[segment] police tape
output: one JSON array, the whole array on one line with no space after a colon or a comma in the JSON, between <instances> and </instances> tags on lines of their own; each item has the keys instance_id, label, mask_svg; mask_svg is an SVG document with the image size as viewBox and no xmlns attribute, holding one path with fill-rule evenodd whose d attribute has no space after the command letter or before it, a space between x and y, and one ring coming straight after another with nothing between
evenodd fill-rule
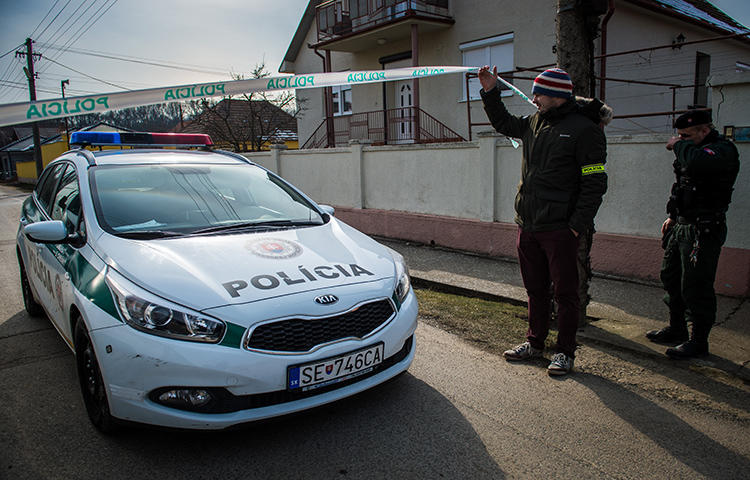
<instances>
[{"instance_id":1,"label":"police tape","mask_svg":"<svg viewBox=\"0 0 750 480\"><path fill-rule=\"evenodd\" d=\"M445 66L419 66L384 70L317 73L256 79L238 80L136 90L129 91L0 105L0 126L19 124L24 123L148 105L192 100L222 96L239 95L255 92L315 88L394 81L428 77L454 73L464 73L475 70L475 67Z\"/></svg>"}]
</instances>

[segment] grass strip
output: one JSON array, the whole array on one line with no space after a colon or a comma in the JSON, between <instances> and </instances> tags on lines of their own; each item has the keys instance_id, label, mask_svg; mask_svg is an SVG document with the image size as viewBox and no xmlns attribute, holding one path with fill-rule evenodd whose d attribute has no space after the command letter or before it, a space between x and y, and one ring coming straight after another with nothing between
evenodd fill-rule
<instances>
[{"instance_id":1,"label":"grass strip","mask_svg":"<svg viewBox=\"0 0 750 480\"><path fill-rule=\"evenodd\" d=\"M504 302L478 298L472 298L424 288L414 288L419 304L419 320L459 336L468 342L492 353L498 354L525 341L528 326L527 307ZM550 348L555 342L557 331L551 328L546 344Z\"/></svg>"}]
</instances>

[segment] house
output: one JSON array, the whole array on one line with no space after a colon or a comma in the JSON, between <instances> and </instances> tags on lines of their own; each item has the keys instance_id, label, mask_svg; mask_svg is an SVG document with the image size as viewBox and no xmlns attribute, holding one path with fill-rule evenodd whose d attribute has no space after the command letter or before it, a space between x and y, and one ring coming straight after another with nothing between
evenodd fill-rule
<instances>
[{"instance_id":1,"label":"house","mask_svg":"<svg viewBox=\"0 0 750 480\"><path fill-rule=\"evenodd\" d=\"M34 161L33 135L32 126L28 124L4 127L0 128L0 140L4 143L0 149L0 180L11 180L16 178L16 161L20 162L29 160ZM41 141L55 136L59 133L60 126L57 121L39 122L38 126Z\"/></svg>"},{"instance_id":2,"label":"house","mask_svg":"<svg viewBox=\"0 0 750 480\"><path fill-rule=\"evenodd\" d=\"M0 149L0 158L5 166L5 155L7 155L12 168L20 183L36 184L37 176L32 135L28 135L20 140ZM70 149L68 142L68 134L63 130L57 134L46 138L42 136L41 149L43 166L45 167L53 160ZM103 122L99 122L93 125L76 130L78 131L130 132L132 130ZM112 149L117 147L102 147L106 149ZM101 147L86 147L90 148L103 148Z\"/></svg>"},{"instance_id":3,"label":"house","mask_svg":"<svg viewBox=\"0 0 750 480\"><path fill-rule=\"evenodd\" d=\"M496 65L505 76L527 94L537 73L555 64L557 0L537 0L531 8L527 2L503 1L396 0L310 0L280 67L281 72L299 74L324 71L373 70L422 65ZM615 109L615 120L607 129L609 134L665 133L671 131L672 113L694 106L711 106L710 78L750 67L750 39L737 35L748 30L705 0L603 0L584 2L609 9L601 20L601 35L595 42L596 93ZM367 138L375 144L410 143L470 139L486 120L478 93L478 83L456 75L448 75L425 79L296 91L307 108L298 118L298 132L304 148L346 144L349 139ZM508 109L517 114L532 113L534 108L507 91Z\"/></svg>"},{"instance_id":4,"label":"house","mask_svg":"<svg viewBox=\"0 0 750 480\"><path fill-rule=\"evenodd\" d=\"M297 124L295 117L268 100L257 100L223 99L216 104L204 109L191 120L175 127L173 131L183 133L204 133L209 134L216 145L236 151L249 151L268 150L271 144L282 144L291 149L298 149Z\"/></svg>"}]
</instances>

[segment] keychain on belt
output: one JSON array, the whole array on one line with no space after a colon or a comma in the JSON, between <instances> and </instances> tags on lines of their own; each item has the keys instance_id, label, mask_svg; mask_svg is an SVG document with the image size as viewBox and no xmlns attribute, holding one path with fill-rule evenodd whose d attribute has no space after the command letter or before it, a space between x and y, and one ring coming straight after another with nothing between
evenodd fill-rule
<instances>
[{"instance_id":1,"label":"keychain on belt","mask_svg":"<svg viewBox=\"0 0 750 480\"><path fill-rule=\"evenodd\" d=\"M700 247L699 242L699 232L693 227L695 235L695 239L693 243L691 252L689 258L689 260L692 266L695 267L697 263L697 258L699 251Z\"/></svg>"}]
</instances>

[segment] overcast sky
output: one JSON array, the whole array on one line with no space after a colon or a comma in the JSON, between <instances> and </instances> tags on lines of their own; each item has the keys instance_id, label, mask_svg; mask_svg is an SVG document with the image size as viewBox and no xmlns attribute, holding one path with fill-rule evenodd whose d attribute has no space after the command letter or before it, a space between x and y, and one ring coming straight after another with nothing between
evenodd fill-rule
<instances>
[{"instance_id":1,"label":"overcast sky","mask_svg":"<svg viewBox=\"0 0 750 480\"><path fill-rule=\"evenodd\" d=\"M28 88L22 69L26 59L15 57L15 52L28 36L35 40L35 51L45 56L34 64L39 76L37 86L39 99L60 97L61 80L70 79L65 94L69 96L119 91L123 88L136 89L230 79L230 72L248 75L254 66L263 62L271 73L276 73L308 1L302 0L0 0L0 66L0 103L28 101ZM744 25L750 25L750 0L713 0L714 4ZM181 68L166 68L104 58L100 55L127 57L137 61L167 64ZM74 40L67 52L59 49ZM78 72L82 72L97 79L89 78Z\"/></svg>"}]
</instances>

